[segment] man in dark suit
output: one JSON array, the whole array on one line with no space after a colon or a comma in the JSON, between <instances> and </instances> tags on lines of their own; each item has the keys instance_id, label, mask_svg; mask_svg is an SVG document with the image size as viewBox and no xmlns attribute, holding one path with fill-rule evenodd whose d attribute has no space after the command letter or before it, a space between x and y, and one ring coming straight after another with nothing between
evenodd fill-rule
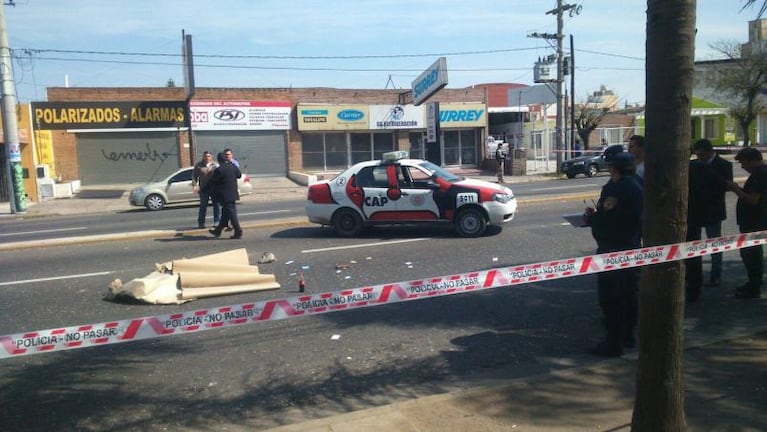
<instances>
[{"instance_id":1,"label":"man in dark suit","mask_svg":"<svg viewBox=\"0 0 767 432\"><path fill-rule=\"evenodd\" d=\"M693 146L693 150L701 166L701 186L705 192L700 198L700 207L694 210L698 213L695 217L701 225L697 230L705 229L707 239L721 236L722 221L726 219L726 209L725 196L728 184L733 181L733 170L732 163L724 159L714 152L712 144L709 140L704 138L697 141ZM722 272L722 253L711 254L711 270L707 286L719 286ZM696 238L701 239L700 231Z\"/></svg>"},{"instance_id":2,"label":"man in dark suit","mask_svg":"<svg viewBox=\"0 0 767 432\"><path fill-rule=\"evenodd\" d=\"M236 239L240 239L243 233L239 222L237 213L236 202L239 198L238 185L238 179L242 176L239 168L226 158L223 153L219 153L217 157L219 165L213 172L207 186L210 187L213 195L222 205L222 213L221 218L217 227L208 231L214 236L219 237L222 231L231 224L234 230L233 235L229 238Z\"/></svg>"}]
</instances>

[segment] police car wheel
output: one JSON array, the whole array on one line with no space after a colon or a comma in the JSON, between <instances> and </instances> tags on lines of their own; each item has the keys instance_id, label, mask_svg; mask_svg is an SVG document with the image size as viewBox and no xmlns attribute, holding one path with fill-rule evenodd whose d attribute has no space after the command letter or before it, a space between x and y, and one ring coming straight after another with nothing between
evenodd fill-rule
<instances>
[{"instance_id":1,"label":"police car wheel","mask_svg":"<svg viewBox=\"0 0 767 432\"><path fill-rule=\"evenodd\" d=\"M165 201L162 196L156 194L152 194L147 196L144 203L146 208L151 211L161 210L165 205Z\"/></svg>"},{"instance_id":2,"label":"police car wheel","mask_svg":"<svg viewBox=\"0 0 767 432\"><path fill-rule=\"evenodd\" d=\"M460 212L456 220L456 229L459 234L464 237L477 237L483 235L486 229L486 221L483 214L477 209L469 208Z\"/></svg>"},{"instance_id":3,"label":"police car wheel","mask_svg":"<svg viewBox=\"0 0 767 432\"><path fill-rule=\"evenodd\" d=\"M333 228L337 235L344 237L352 237L358 235L362 229L362 220L358 213L351 209L345 208L337 211L333 216L332 223Z\"/></svg>"}]
</instances>

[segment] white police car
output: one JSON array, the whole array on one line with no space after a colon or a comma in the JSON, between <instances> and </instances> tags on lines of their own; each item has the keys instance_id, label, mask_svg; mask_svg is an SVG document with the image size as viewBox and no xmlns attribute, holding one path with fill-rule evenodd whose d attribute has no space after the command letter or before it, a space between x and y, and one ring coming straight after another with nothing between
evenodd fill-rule
<instances>
[{"instance_id":1,"label":"white police car","mask_svg":"<svg viewBox=\"0 0 767 432\"><path fill-rule=\"evenodd\" d=\"M397 151L384 154L381 160L361 162L342 172L333 179L309 185L306 208L309 222L331 226L338 235L348 237L359 235L364 226L424 223L452 223L460 235L466 237L482 236L489 224L498 225L514 219L517 206L516 200L511 189L494 183L460 177L428 161L408 158L407 151Z\"/></svg>"}]
</instances>

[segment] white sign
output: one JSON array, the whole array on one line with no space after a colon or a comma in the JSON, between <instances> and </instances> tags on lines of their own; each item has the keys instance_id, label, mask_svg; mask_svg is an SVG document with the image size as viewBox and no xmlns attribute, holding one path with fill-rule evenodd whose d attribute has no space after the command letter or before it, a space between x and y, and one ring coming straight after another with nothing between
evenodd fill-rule
<instances>
[{"instance_id":1,"label":"white sign","mask_svg":"<svg viewBox=\"0 0 767 432\"><path fill-rule=\"evenodd\" d=\"M423 108L419 106L409 105L369 105L369 129L424 129L424 119Z\"/></svg>"},{"instance_id":2,"label":"white sign","mask_svg":"<svg viewBox=\"0 0 767 432\"><path fill-rule=\"evenodd\" d=\"M412 82L412 87L413 101L414 105L419 105L429 97L448 83L446 60L445 56L440 58Z\"/></svg>"},{"instance_id":3,"label":"white sign","mask_svg":"<svg viewBox=\"0 0 767 432\"><path fill-rule=\"evenodd\" d=\"M234 101L212 100L192 100L190 104L190 117L192 130L290 130L290 125L291 102L287 101Z\"/></svg>"},{"instance_id":4,"label":"white sign","mask_svg":"<svg viewBox=\"0 0 767 432\"><path fill-rule=\"evenodd\" d=\"M427 121L426 119L427 127L427 132L426 143L436 143L438 138L439 114L439 102L432 102L427 105Z\"/></svg>"}]
</instances>

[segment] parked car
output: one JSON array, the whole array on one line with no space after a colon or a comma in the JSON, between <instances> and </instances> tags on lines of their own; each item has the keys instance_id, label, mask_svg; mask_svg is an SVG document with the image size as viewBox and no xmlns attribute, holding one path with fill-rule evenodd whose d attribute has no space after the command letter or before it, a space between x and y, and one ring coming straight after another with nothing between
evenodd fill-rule
<instances>
[{"instance_id":1,"label":"parked car","mask_svg":"<svg viewBox=\"0 0 767 432\"><path fill-rule=\"evenodd\" d=\"M308 189L306 212L310 222L332 226L338 236L351 237L358 235L366 225L383 225L437 223L453 224L458 233L465 237L475 237L483 235L488 225L498 225L511 221L515 216L517 202L512 190L499 184L460 177L428 161L408 158L408 153L404 151L384 153L382 159L359 163L345 170L333 179L310 185Z\"/></svg>"},{"instance_id":2,"label":"parked car","mask_svg":"<svg viewBox=\"0 0 767 432\"><path fill-rule=\"evenodd\" d=\"M626 151L625 145L620 144L616 144L604 148L601 153L573 158L563 162L561 166L561 172L571 179L576 177L576 175L581 174L591 177L608 169L605 155L613 152Z\"/></svg>"},{"instance_id":3,"label":"parked car","mask_svg":"<svg viewBox=\"0 0 767 432\"><path fill-rule=\"evenodd\" d=\"M129 201L132 206L142 206L149 210L154 211L163 209L167 204L176 203L198 201L200 196L193 190L192 181L193 167L189 167L180 169L163 180L151 183L132 189L129 196ZM244 173L238 181L238 186L240 195L246 195L252 193L252 187L249 176Z\"/></svg>"}]
</instances>

